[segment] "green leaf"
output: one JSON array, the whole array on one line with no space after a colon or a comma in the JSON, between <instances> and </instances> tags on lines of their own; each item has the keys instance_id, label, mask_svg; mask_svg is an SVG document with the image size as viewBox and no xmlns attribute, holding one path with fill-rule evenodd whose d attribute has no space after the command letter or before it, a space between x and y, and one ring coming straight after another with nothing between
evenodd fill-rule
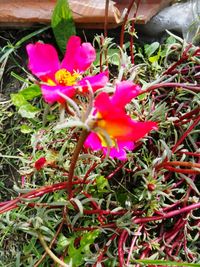
<instances>
[{"instance_id":1,"label":"green leaf","mask_svg":"<svg viewBox=\"0 0 200 267\"><path fill-rule=\"evenodd\" d=\"M25 118L34 118L36 114L41 110L39 109L36 107L35 107L29 103L27 102L26 104L22 105L19 109L19 111L18 111L21 116Z\"/></svg>"},{"instance_id":2,"label":"green leaf","mask_svg":"<svg viewBox=\"0 0 200 267\"><path fill-rule=\"evenodd\" d=\"M106 192L108 191L104 188L108 187L108 181L104 176L100 176L96 178L96 181L97 189L99 193L102 192Z\"/></svg>"},{"instance_id":3,"label":"green leaf","mask_svg":"<svg viewBox=\"0 0 200 267\"><path fill-rule=\"evenodd\" d=\"M93 231L85 233L81 236L80 237L80 246L77 248L74 243L75 237L71 238L68 239L69 244L68 251L68 255L65 259L65 262L69 264L71 260L73 267L83 266L84 261L85 257L87 257L91 254L90 247L94 242L97 237L99 236L100 232L98 229Z\"/></svg>"},{"instance_id":4,"label":"green leaf","mask_svg":"<svg viewBox=\"0 0 200 267\"><path fill-rule=\"evenodd\" d=\"M67 238L61 233L58 238L57 246L56 250L57 252L61 252L65 250L66 248L70 243L69 239Z\"/></svg>"},{"instance_id":5,"label":"green leaf","mask_svg":"<svg viewBox=\"0 0 200 267\"><path fill-rule=\"evenodd\" d=\"M107 52L107 55L109 64L110 64L114 65L119 66L120 61L119 50L118 48L109 48ZM101 65L100 64L100 50L99 48L96 52L96 60L94 61L94 65L97 66ZM102 64L105 64L106 60L105 59L105 55L106 54L102 53Z\"/></svg>"},{"instance_id":6,"label":"green leaf","mask_svg":"<svg viewBox=\"0 0 200 267\"><path fill-rule=\"evenodd\" d=\"M56 41L60 49L63 53L65 52L66 44L70 36L75 35L76 33L75 25L73 19L71 11L69 5L68 0L58 0L52 15L51 24Z\"/></svg>"},{"instance_id":7,"label":"green leaf","mask_svg":"<svg viewBox=\"0 0 200 267\"><path fill-rule=\"evenodd\" d=\"M182 266L191 267L200 267L200 263L196 263L195 265L195 263L179 262L170 261L158 260L153 260L146 259L142 260L134 260L135 263L140 263L147 264L156 265L173 266L179 266L184 267Z\"/></svg>"},{"instance_id":8,"label":"green leaf","mask_svg":"<svg viewBox=\"0 0 200 267\"><path fill-rule=\"evenodd\" d=\"M26 105L28 103L24 97L24 96L19 93L15 94L11 94L10 97L11 95L11 100L14 106L15 105L17 107L21 107L22 105Z\"/></svg>"},{"instance_id":9,"label":"green leaf","mask_svg":"<svg viewBox=\"0 0 200 267\"><path fill-rule=\"evenodd\" d=\"M159 42L155 42L149 45L145 45L144 47L145 51L145 54L149 57L154 54L157 49L158 49L160 45Z\"/></svg>"},{"instance_id":10,"label":"green leaf","mask_svg":"<svg viewBox=\"0 0 200 267\"><path fill-rule=\"evenodd\" d=\"M36 97L41 95L41 90L39 86L35 84L32 85L20 91L19 94L23 96L26 100L31 100L35 98Z\"/></svg>"},{"instance_id":11,"label":"green leaf","mask_svg":"<svg viewBox=\"0 0 200 267\"><path fill-rule=\"evenodd\" d=\"M169 36L166 41L166 44L170 44L168 45L173 44L177 43L176 39L172 36Z\"/></svg>"},{"instance_id":12,"label":"green leaf","mask_svg":"<svg viewBox=\"0 0 200 267\"><path fill-rule=\"evenodd\" d=\"M20 129L22 133L26 134L32 132L32 128L27 125L23 124L25 125L21 125Z\"/></svg>"},{"instance_id":13,"label":"green leaf","mask_svg":"<svg viewBox=\"0 0 200 267\"><path fill-rule=\"evenodd\" d=\"M81 239L80 244L82 252L83 251L87 254L89 251L90 253L90 245L92 245L97 237L99 236L100 232L101 231L97 229L97 230L92 231L84 234L82 238Z\"/></svg>"}]
</instances>

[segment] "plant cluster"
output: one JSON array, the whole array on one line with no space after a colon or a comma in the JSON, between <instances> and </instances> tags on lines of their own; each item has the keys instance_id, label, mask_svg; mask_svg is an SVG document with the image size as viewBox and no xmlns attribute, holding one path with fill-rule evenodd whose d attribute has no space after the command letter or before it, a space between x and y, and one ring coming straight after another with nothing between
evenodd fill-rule
<instances>
[{"instance_id":1,"label":"plant cluster","mask_svg":"<svg viewBox=\"0 0 200 267\"><path fill-rule=\"evenodd\" d=\"M200 119L199 96L199 72L200 48L186 43L180 38L170 33L163 46L156 42L142 47L133 44L133 24L127 27L130 41L124 44L125 23L121 35L121 47L114 44L112 39L102 35L94 37L94 45L88 42L81 43L81 39L74 35L75 31L69 8L65 1L59 0L52 19L52 25L57 43L63 52L63 40L68 40L63 58L60 62L56 49L52 45L37 41L26 44L29 72L25 71L25 79L13 72L13 74L22 84L21 89L16 93L11 94L11 100L1 101L0 117L2 124L0 131L0 137L3 141L0 155L3 160L15 160L13 164L19 164L20 180L16 181L12 192L13 198L0 202L0 229L2 236L0 243L0 256L3 266L97 266L199 266L200 258L199 242L200 216L199 185L198 176L200 172L199 123ZM17 134L10 132L7 144L4 139L7 132L9 116L15 117L14 123L19 122L17 130L24 136L16 155L10 155L10 150L6 150L5 145L9 148L17 138ZM36 34L31 34L14 46L9 46L1 58L5 65L7 57L24 42ZM66 25L66 18L70 27L63 38L63 19ZM0 188L8 190L2 180ZM3 191L2 199L7 198ZM42 30L36 32L37 36Z\"/></svg>"}]
</instances>

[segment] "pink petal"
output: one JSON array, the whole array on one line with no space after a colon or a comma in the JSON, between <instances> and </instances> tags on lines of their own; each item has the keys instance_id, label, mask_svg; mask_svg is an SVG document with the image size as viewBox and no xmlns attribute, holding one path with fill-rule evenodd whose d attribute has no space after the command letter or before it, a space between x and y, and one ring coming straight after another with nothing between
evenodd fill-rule
<instances>
[{"instance_id":1,"label":"pink petal","mask_svg":"<svg viewBox=\"0 0 200 267\"><path fill-rule=\"evenodd\" d=\"M118 158L120 160L125 160L127 159L126 150L130 150L129 151L133 150L134 146L134 143L133 142L125 141L127 142L121 141L116 142L118 143L118 148L113 147L113 148L110 149L110 154L108 155L112 158ZM107 148L103 148L103 151L106 156L107 153Z\"/></svg>"},{"instance_id":2,"label":"pink petal","mask_svg":"<svg viewBox=\"0 0 200 267\"><path fill-rule=\"evenodd\" d=\"M112 97L111 98L112 105L115 105L119 107L120 108L124 108L126 104L128 104L133 98L137 96L140 90L141 89L139 85L134 84L130 81L122 81L116 85L116 90Z\"/></svg>"},{"instance_id":3,"label":"pink petal","mask_svg":"<svg viewBox=\"0 0 200 267\"><path fill-rule=\"evenodd\" d=\"M120 149L112 148L110 150L109 157L114 158L118 158L120 160L125 160L127 159L126 155L126 151L124 149ZM108 149L107 148L103 148L103 151L104 155L108 155L107 154Z\"/></svg>"},{"instance_id":4,"label":"pink petal","mask_svg":"<svg viewBox=\"0 0 200 267\"><path fill-rule=\"evenodd\" d=\"M140 122L132 120L125 112L125 110L112 105L110 101L109 97L107 93L102 93L97 96L95 103L96 110L102 115L102 120L98 121L98 126L103 128L103 129L107 131L107 133L118 141L136 141L143 137L152 130L157 128L157 124L154 122L148 121L150 122Z\"/></svg>"},{"instance_id":5,"label":"pink petal","mask_svg":"<svg viewBox=\"0 0 200 267\"><path fill-rule=\"evenodd\" d=\"M101 141L97 134L95 133L90 133L86 140L84 144L85 147L90 148L95 151L98 150L102 149L102 146Z\"/></svg>"},{"instance_id":6,"label":"pink petal","mask_svg":"<svg viewBox=\"0 0 200 267\"><path fill-rule=\"evenodd\" d=\"M58 91L59 91L69 97L73 97L75 93L75 89L76 90L74 86L58 86L60 85L55 86L51 86L44 84L42 84L41 87L42 93L44 98L47 103L52 104L56 102L63 103L64 103L67 101L61 97L58 93Z\"/></svg>"},{"instance_id":7,"label":"pink petal","mask_svg":"<svg viewBox=\"0 0 200 267\"><path fill-rule=\"evenodd\" d=\"M33 74L37 76L38 78L42 79L43 76L47 76L51 77L53 72L54 73L59 69L60 65L57 53L55 49L52 45L48 44L45 44L38 42L35 44L28 44L26 47L29 59L29 68Z\"/></svg>"},{"instance_id":8,"label":"pink petal","mask_svg":"<svg viewBox=\"0 0 200 267\"><path fill-rule=\"evenodd\" d=\"M82 46L81 43L81 39L77 36L71 36L67 44L65 56L60 67L65 68L70 72L76 71L78 72L82 72L88 69L92 63L93 62L95 61L96 55L95 49L93 47L90 43L82 43Z\"/></svg>"},{"instance_id":9,"label":"pink petal","mask_svg":"<svg viewBox=\"0 0 200 267\"><path fill-rule=\"evenodd\" d=\"M135 146L133 142L131 141L118 141L118 147L122 149L122 148L130 151L134 149Z\"/></svg>"},{"instance_id":10,"label":"pink petal","mask_svg":"<svg viewBox=\"0 0 200 267\"><path fill-rule=\"evenodd\" d=\"M94 76L88 76L79 81L78 84L79 85L82 87L83 92L87 92L88 90L88 85L86 81L88 81L90 84L94 92L99 89L104 87L107 84L108 80L108 72L103 72Z\"/></svg>"},{"instance_id":11,"label":"pink petal","mask_svg":"<svg viewBox=\"0 0 200 267\"><path fill-rule=\"evenodd\" d=\"M110 113L111 110L115 109L115 107L111 105L111 102L108 94L104 92L101 93L97 96L95 100L94 105L98 112L100 112L103 117ZM111 112L111 114L114 114L114 112Z\"/></svg>"},{"instance_id":12,"label":"pink petal","mask_svg":"<svg viewBox=\"0 0 200 267\"><path fill-rule=\"evenodd\" d=\"M132 131L129 131L126 136L125 138L119 136L119 140L128 140L137 141L142 138L146 135L151 131L153 130L157 130L157 123L155 122L150 121L144 122L140 122L131 120L130 125L129 123L130 128L132 124Z\"/></svg>"}]
</instances>

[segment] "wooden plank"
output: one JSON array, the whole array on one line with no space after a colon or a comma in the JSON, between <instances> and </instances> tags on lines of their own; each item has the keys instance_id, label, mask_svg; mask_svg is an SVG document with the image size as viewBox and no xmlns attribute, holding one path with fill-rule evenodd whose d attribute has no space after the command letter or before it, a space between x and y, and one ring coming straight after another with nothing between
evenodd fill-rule
<instances>
[{"instance_id":1,"label":"wooden plank","mask_svg":"<svg viewBox=\"0 0 200 267\"><path fill-rule=\"evenodd\" d=\"M28 26L33 25L38 23L43 24L49 24L51 19L52 14L56 1L57 0L0 0L0 26L12 26L10 27ZM105 16L105 4L106 0L69 0L70 7L73 13L73 17L77 27L84 28L103 28L104 24ZM136 23L140 23L144 24L154 15L165 6L170 4L171 0L142 0L138 10ZM116 27L120 24L120 18L122 18L126 8L127 8L131 0L109 0L108 25L109 28ZM135 11L135 5L130 12L129 18L133 18Z\"/></svg>"}]
</instances>

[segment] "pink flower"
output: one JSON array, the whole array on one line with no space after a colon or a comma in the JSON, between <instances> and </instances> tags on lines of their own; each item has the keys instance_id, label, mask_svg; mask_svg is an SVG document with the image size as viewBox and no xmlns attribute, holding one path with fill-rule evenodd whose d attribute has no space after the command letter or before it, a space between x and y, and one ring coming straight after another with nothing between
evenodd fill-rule
<instances>
[{"instance_id":1,"label":"pink flower","mask_svg":"<svg viewBox=\"0 0 200 267\"><path fill-rule=\"evenodd\" d=\"M78 87L81 87L82 91L83 92L87 91L88 86L87 82L88 80L90 84L94 91L100 88L104 87L108 80L108 72L103 72L95 76L89 76L82 78L83 72L87 70L95 60L96 56L95 50L90 43L82 43L79 37L75 36L71 36L67 44L66 51L64 58L60 64L57 52L53 46L49 44L45 44L38 42L35 44L28 44L26 47L29 59L29 68L33 74L39 78L42 82L41 85L42 93L44 97L45 101L51 104L55 102L62 103L66 101L57 93L60 92L69 97L73 97Z\"/></svg>"},{"instance_id":2,"label":"pink flower","mask_svg":"<svg viewBox=\"0 0 200 267\"><path fill-rule=\"evenodd\" d=\"M143 122L132 120L130 116L126 114L125 105L129 103L133 97L136 97L140 89L140 87L128 81L124 81L118 84L117 84L115 93L111 97L105 92L99 94L95 100L94 104L95 108L93 118L93 124L92 128L93 132L89 134L88 138L86 139L85 146L95 151L98 150L103 150L103 153L106 154L108 150L107 144L105 140L106 136L108 135L112 144L110 148L110 157L115 158L122 160L126 159L126 150L132 150L134 147L134 142L142 138L153 129L157 129L157 124L151 121Z\"/></svg>"}]
</instances>

